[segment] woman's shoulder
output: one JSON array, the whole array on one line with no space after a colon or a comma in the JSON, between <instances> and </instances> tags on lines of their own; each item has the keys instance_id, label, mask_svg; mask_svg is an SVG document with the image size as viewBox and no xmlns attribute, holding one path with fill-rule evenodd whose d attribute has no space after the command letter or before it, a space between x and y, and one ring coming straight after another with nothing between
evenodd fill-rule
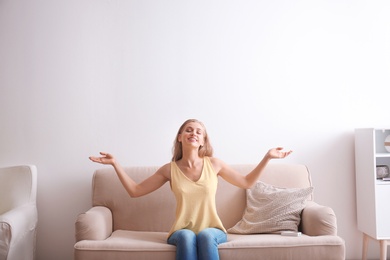
<instances>
[{"instance_id":1,"label":"woman's shoulder","mask_svg":"<svg viewBox=\"0 0 390 260\"><path fill-rule=\"evenodd\" d=\"M223 161L216 157L206 157L213 163L219 164L223 163Z\"/></svg>"},{"instance_id":2,"label":"woman's shoulder","mask_svg":"<svg viewBox=\"0 0 390 260\"><path fill-rule=\"evenodd\" d=\"M225 163L221 160L219 158L213 157L208 157L213 167L217 174L218 174L223 167L224 167Z\"/></svg>"},{"instance_id":3,"label":"woman's shoulder","mask_svg":"<svg viewBox=\"0 0 390 260\"><path fill-rule=\"evenodd\" d=\"M168 162L170 163L167 163L162 166L157 170L156 174L160 174L164 176L165 177L170 180L171 178L171 163L173 162Z\"/></svg>"}]
</instances>

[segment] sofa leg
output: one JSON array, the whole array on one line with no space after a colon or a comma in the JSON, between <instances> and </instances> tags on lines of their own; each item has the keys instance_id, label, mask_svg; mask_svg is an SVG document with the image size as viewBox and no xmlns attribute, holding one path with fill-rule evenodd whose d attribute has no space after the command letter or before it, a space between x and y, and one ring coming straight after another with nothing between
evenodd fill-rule
<instances>
[{"instance_id":1,"label":"sofa leg","mask_svg":"<svg viewBox=\"0 0 390 260\"><path fill-rule=\"evenodd\" d=\"M386 260L387 258L387 240L380 240L380 260Z\"/></svg>"},{"instance_id":2,"label":"sofa leg","mask_svg":"<svg viewBox=\"0 0 390 260\"><path fill-rule=\"evenodd\" d=\"M368 245L370 237L364 233L363 234L363 243L362 256L362 260L367 260L367 255Z\"/></svg>"}]
</instances>

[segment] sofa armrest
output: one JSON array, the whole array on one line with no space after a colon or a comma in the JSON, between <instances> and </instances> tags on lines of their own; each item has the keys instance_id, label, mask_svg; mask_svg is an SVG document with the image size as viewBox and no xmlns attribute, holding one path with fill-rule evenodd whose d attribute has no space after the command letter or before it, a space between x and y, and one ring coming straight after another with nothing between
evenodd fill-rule
<instances>
[{"instance_id":1,"label":"sofa armrest","mask_svg":"<svg viewBox=\"0 0 390 260\"><path fill-rule=\"evenodd\" d=\"M103 240L109 237L112 233L113 227L112 214L110 210L106 207L101 206L97 206L90 209L86 212L78 215L75 225L76 242L83 240Z\"/></svg>"},{"instance_id":2,"label":"sofa armrest","mask_svg":"<svg viewBox=\"0 0 390 260\"><path fill-rule=\"evenodd\" d=\"M306 206L302 212L301 220L301 224L302 232L307 235L311 236L332 235L337 235L337 221L336 216L332 208L325 206L320 205L313 201L309 201Z\"/></svg>"},{"instance_id":3,"label":"sofa armrest","mask_svg":"<svg viewBox=\"0 0 390 260\"><path fill-rule=\"evenodd\" d=\"M35 234L38 218L36 205L31 203L32 204L26 204L12 209L0 215L0 259L5 259L8 253L11 244L15 245L19 244L31 233Z\"/></svg>"}]
</instances>

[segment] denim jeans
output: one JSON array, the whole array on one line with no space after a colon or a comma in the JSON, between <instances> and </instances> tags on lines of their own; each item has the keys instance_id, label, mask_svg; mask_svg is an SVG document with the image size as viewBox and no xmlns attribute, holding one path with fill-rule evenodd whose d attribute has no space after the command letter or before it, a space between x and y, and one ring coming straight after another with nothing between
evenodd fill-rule
<instances>
[{"instance_id":1,"label":"denim jeans","mask_svg":"<svg viewBox=\"0 0 390 260\"><path fill-rule=\"evenodd\" d=\"M213 228L207 228L199 232L197 236L193 231L186 229L179 230L173 233L168 239L168 243L176 246L176 260L219 260L218 245L227 241L227 237L226 233L219 229Z\"/></svg>"}]
</instances>

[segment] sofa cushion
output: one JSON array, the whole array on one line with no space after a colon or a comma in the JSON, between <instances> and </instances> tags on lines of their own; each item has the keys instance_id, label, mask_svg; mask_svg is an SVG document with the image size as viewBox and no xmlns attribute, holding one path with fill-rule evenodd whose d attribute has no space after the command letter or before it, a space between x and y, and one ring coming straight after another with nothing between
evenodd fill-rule
<instances>
[{"instance_id":1,"label":"sofa cushion","mask_svg":"<svg viewBox=\"0 0 390 260\"><path fill-rule=\"evenodd\" d=\"M298 231L298 227L300 222L300 215L306 203L307 198L311 195L314 187L300 188L281 188L259 181L251 188L247 190L247 205L242 219L234 226L227 231L231 233L247 234L274 233L279 233L282 231Z\"/></svg>"},{"instance_id":2,"label":"sofa cushion","mask_svg":"<svg viewBox=\"0 0 390 260\"><path fill-rule=\"evenodd\" d=\"M220 259L239 259L252 260L265 259L270 260L287 259L291 260L312 259L319 260L340 259L344 259L344 242L340 237L334 236L325 236L311 237L304 235L297 237L285 237L273 234L261 235L254 234L250 235L229 234L227 242L219 245L219 251ZM112 236L105 240L84 240L80 241L75 244L75 259L105 260L110 259L125 260L129 259L146 260L154 259L169 260L175 259L176 247L168 244L166 240L168 232L140 232L132 231L118 230L113 232Z\"/></svg>"},{"instance_id":3,"label":"sofa cushion","mask_svg":"<svg viewBox=\"0 0 390 260\"><path fill-rule=\"evenodd\" d=\"M219 245L219 251L220 259L234 259L257 260L261 259L272 260L278 260L282 259L297 260L307 259L318 260L345 259L344 250L344 243L343 239L337 236L323 236L311 237L304 234L299 237L294 237L282 236L278 234L228 234L228 243L223 243Z\"/></svg>"}]
</instances>

